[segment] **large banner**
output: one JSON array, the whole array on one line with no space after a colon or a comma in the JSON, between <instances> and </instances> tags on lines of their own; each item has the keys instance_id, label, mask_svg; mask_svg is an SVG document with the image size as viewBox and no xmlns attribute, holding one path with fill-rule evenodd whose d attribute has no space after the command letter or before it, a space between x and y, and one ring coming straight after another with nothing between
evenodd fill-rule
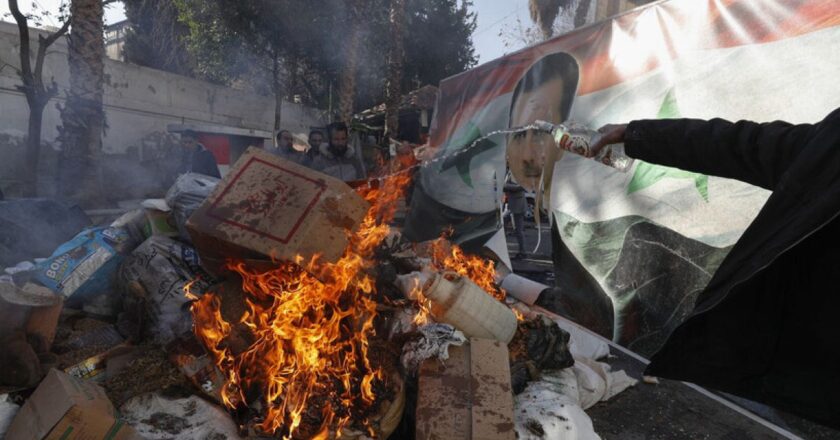
<instances>
[{"instance_id":1,"label":"large banner","mask_svg":"<svg viewBox=\"0 0 840 440\"><path fill-rule=\"evenodd\" d=\"M613 304L613 339L648 356L690 312L696 298L727 253L767 199L769 192L742 182L687 172L638 161L627 174L573 155L546 154L545 140L536 133L481 138L496 130L525 125L538 119L556 122L571 119L593 127L639 119L692 117L763 121L817 122L840 103L840 2L833 0L674 0L657 3L553 39L486 64L442 82L430 140L437 159L422 169L406 230L415 239L433 238L445 224L453 226L458 239L475 238L499 227L497 214L509 155L515 175L523 185L538 188L543 181L545 200L553 216L558 258L568 254L573 261L556 262L559 271L584 271L576 278L590 280L586 295L606 295Z\"/></svg>"}]
</instances>

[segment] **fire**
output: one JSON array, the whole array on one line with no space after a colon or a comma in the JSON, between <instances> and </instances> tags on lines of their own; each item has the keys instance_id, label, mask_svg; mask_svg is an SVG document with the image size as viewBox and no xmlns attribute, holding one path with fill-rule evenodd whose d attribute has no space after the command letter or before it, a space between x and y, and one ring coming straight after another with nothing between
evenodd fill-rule
<instances>
[{"instance_id":1,"label":"fire","mask_svg":"<svg viewBox=\"0 0 840 440\"><path fill-rule=\"evenodd\" d=\"M350 234L350 244L341 259L335 263L321 263L315 258L310 261L281 262L276 269L261 274L238 262L230 262L227 268L241 276L247 307L239 322L226 322L221 315L221 297L210 292L196 298L191 308L195 324L195 334L208 350L225 379L222 401L230 409L258 408L261 415L258 426L262 432L284 438L329 438L332 432L337 436L354 421L362 423L372 437L375 433L367 418L376 410L377 387L382 388L385 378L382 368L372 363L369 354L370 338L375 335L374 322L377 312L374 297L374 281L367 273L375 264L372 258L374 250L390 232L387 224L393 217L397 202L410 179L408 175L398 175L384 180L382 187L362 189L362 195L372 205L357 231ZM238 350L226 341L237 331L248 334L245 350ZM313 413L320 426L316 431L303 429L305 419L312 423Z\"/></svg>"},{"instance_id":2,"label":"fire","mask_svg":"<svg viewBox=\"0 0 840 440\"><path fill-rule=\"evenodd\" d=\"M431 248L432 265L439 270L450 270L468 278L499 301L504 301L507 293L496 285L496 270L494 261L477 256L468 255L458 246L441 237L433 242Z\"/></svg>"}]
</instances>

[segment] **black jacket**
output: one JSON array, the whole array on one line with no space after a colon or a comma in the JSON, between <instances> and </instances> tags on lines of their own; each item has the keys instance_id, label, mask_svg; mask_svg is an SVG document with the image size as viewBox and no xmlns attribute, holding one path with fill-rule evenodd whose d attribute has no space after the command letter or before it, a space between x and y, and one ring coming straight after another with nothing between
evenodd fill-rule
<instances>
[{"instance_id":1,"label":"black jacket","mask_svg":"<svg viewBox=\"0 0 840 440\"><path fill-rule=\"evenodd\" d=\"M188 172L197 173L217 178L221 178L216 160L212 153L199 143L198 148L192 152L185 152L182 156L181 163L178 170L179 174L190 173Z\"/></svg>"},{"instance_id":2,"label":"black jacket","mask_svg":"<svg viewBox=\"0 0 840 440\"><path fill-rule=\"evenodd\" d=\"M835 276L840 274L840 139L840 108L817 124L793 125L780 121L762 124L747 121L653 120L634 121L627 126L625 147L628 155L646 161L700 173L737 179L773 191L767 202L733 248L697 300L693 314L673 332L663 347L652 357L647 374L693 382L756 400L836 427L840 426L840 288Z\"/></svg>"}]
</instances>

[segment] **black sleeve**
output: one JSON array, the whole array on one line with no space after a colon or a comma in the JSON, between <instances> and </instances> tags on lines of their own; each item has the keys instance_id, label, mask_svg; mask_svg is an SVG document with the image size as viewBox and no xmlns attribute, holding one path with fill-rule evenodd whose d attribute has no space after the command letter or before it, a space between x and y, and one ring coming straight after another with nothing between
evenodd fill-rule
<instances>
[{"instance_id":1,"label":"black sleeve","mask_svg":"<svg viewBox=\"0 0 840 440\"><path fill-rule=\"evenodd\" d=\"M731 122L721 119L714 119L707 121L691 119L637 120L628 125L625 135L625 151L629 156L649 162L678 168L689 171L736 179L771 190L775 188L788 166L796 157L814 130L815 125L810 124L796 125L780 121L765 123L758 123L747 121Z\"/></svg>"},{"instance_id":2,"label":"black sleeve","mask_svg":"<svg viewBox=\"0 0 840 440\"><path fill-rule=\"evenodd\" d=\"M202 151L198 158L198 162L194 168L196 172L207 175L212 177L221 178L220 172L216 161L214 155L209 151Z\"/></svg>"}]
</instances>

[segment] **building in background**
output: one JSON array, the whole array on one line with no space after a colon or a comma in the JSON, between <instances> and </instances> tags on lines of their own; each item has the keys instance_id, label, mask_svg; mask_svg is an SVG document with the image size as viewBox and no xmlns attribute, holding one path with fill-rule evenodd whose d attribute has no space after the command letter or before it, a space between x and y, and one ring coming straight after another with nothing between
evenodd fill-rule
<instances>
[{"instance_id":1,"label":"building in background","mask_svg":"<svg viewBox=\"0 0 840 440\"><path fill-rule=\"evenodd\" d=\"M110 58L119 61L125 61L124 50L123 50L126 38L126 34L130 26L129 20L122 20L122 21L109 25L105 26L105 39L106 55Z\"/></svg>"}]
</instances>

